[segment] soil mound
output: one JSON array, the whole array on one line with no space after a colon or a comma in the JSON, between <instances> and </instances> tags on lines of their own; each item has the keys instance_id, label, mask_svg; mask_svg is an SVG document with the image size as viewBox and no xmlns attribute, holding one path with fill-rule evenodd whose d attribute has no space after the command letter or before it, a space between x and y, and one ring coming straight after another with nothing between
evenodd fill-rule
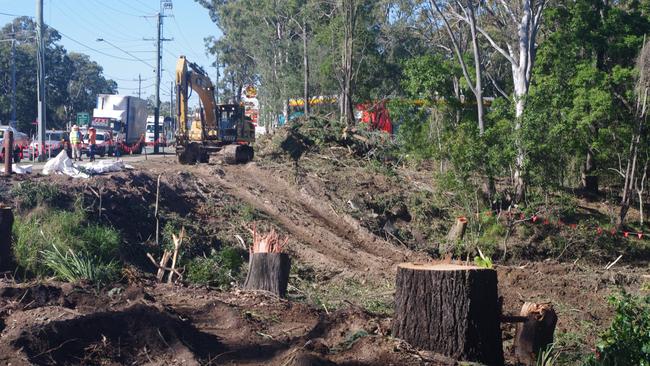
<instances>
[{"instance_id":1,"label":"soil mound","mask_svg":"<svg viewBox=\"0 0 650 366\"><path fill-rule=\"evenodd\" d=\"M32 363L39 365L71 365L86 364L107 365L130 364L200 364L223 352L223 347L216 336L200 332L193 326L154 307L145 305L136 305L121 311L96 313L72 319L52 322L23 331L13 343L16 348L22 348Z\"/></svg>"}]
</instances>

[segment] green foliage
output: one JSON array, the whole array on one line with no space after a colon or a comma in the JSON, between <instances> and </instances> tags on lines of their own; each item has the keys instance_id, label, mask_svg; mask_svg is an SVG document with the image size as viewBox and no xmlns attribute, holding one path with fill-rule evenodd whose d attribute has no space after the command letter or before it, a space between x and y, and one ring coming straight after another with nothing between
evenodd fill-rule
<instances>
[{"instance_id":1,"label":"green foliage","mask_svg":"<svg viewBox=\"0 0 650 366\"><path fill-rule=\"evenodd\" d=\"M78 208L73 211L61 211L44 208L33 211L27 217L18 218L14 224L14 255L18 264L25 272L33 275L42 276L54 274L52 267L45 264L43 256L47 253L52 254L53 246L65 256L71 250L77 257L95 263L103 263L110 267L119 257L119 249L121 242L120 234L115 229L105 226L87 222L84 212Z\"/></svg>"},{"instance_id":2,"label":"green foliage","mask_svg":"<svg viewBox=\"0 0 650 366\"><path fill-rule=\"evenodd\" d=\"M454 88L452 79L450 75L458 74L458 66L442 56L437 54L430 54L409 59L405 62L404 69L403 87L411 96L431 100L435 98L446 98L448 101L454 94Z\"/></svg>"},{"instance_id":3,"label":"green foliage","mask_svg":"<svg viewBox=\"0 0 650 366\"><path fill-rule=\"evenodd\" d=\"M65 196L56 185L49 184L38 181L30 180L25 180L17 184L11 189L10 194L16 201L20 210L27 210L41 205L54 206L58 206L64 200Z\"/></svg>"},{"instance_id":4,"label":"green foliage","mask_svg":"<svg viewBox=\"0 0 650 366\"><path fill-rule=\"evenodd\" d=\"M608 330L602 335L597 345L597 356L593 356L587 361L587 365L607 365L622 366L633 365L646 366L650 365L650 295L640 296L633 296L624 292L618 296L612 296L609 301L615 308L615 316Z\"/></svg>"},{"instance_id":5,"label":"green foliage","mask_svg":"<svg viewBox=\"0 0 650 366\"><path fill-rule=\"evenodd\" d=\"M474 257L474 262L477 266L490 269L491 268L493 268L493 264L492 259L488 256L484 255L482 251L478 247L479 256Z\"/></svg>"},{"instance_id":6,"label":"green foliage","mask_svg":"<svg viewBox=\"0 0 650 366\"><path fill-rule=\"evenodd\" d=\"M230 247L226 247L217 252L213 250L209 257L196 257L188 261L186 265L187 270L186 275L187 280L193 283L205 285L213 285L225 288L229 288L231 282L236 281L241 274L244 261L241 251L235 248Z\"/></svg>"},{"instance_id":7,"label":"green foliage","mask_svg":"<svg viewBox=\"0 0 650 366\"><path fill-rule=\"evenodd\" d=\"M70 248L65 252L62 253L56 245L52 245L51 249L47 249L42 252L43 258L43 262L52 272L54 276L64 281L73 282L84 280L97 284L105 284L117 279L120 267L117 261L104 262L97 257L87 254L81 253L77 254Z\"/></svg>"}]
</instances>

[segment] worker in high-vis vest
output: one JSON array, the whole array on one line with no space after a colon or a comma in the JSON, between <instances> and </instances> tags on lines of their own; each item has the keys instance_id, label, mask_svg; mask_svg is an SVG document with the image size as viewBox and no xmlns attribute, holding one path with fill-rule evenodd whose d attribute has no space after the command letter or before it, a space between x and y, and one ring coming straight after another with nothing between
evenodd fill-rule
<instances>
[{"instance_id":1,"label":"worker in high-vis vest","mask_svg":"<svg viewBox=\"0 0 650 366\"><path fill-rule=\"evenodd\" d=\"M81 154L81 150L82 136L78 126L73 124L72 130L70 134L70 141L72 148L73 161L82 161Z\"/></svg>"}]
</instances>

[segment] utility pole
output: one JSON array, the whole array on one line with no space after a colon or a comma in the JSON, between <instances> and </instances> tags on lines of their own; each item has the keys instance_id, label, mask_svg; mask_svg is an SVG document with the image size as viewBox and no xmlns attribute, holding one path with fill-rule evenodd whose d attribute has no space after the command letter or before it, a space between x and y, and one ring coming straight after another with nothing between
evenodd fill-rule
<instances>
[{"instance_id":1,"label":"utility pole","mask_svg":"<svg viewBox=\"0 0 650 366\"><path fill-rule=\"evenodd\" d=\"M10 123L11 127L15 128L17 127L16 114L16 62L15 57L16 45L15 47L16 39L16 35L13 20L12 22L12 43L11 56L12 62L11 85L12 90L11 101L11 118Z\"/></svg>"},{"instance_id":2,"label":"utility pole","mask_svg":"<svg viewBox=\"0 0 650 366\"><path fill-rule=\"evenodd\" d=\"M163 37L163 18L167 16L164 15L164 11L173 9L173 5L171 0L161 0L160 5L160 10L157 14L157 33L156 42L157 46L156 73L156 96L155 94L156 101L154 111L154 154L159 153L159 147L156 142L159 140L160 128L160 90L162 47L162 42L174 40L172 39L167 39Z\"/></svg>"},{"instance_id":3,"label":"utility pole","mask_svg":"<svg viewBox=\"0 0 650 366\"><path fill-rule=\"evenodd\" d=\"M37 76L38 114L38 143L39 149L42 149L44 145L46 124L46 102L45 79L45 64L44 60L45 56L44 37L43 10L43 0L36 0L37 30ZM44 161L46 157L45 154L38 154L38 161Z\"/></svg>"},{"instance_id":4,"label":"utility pole","mask_svg":"<svg viewBox=\"0 0 650 366\"><path fill-rule=\"evenodd\" d=\"M142 80L141 78L141 74L139 74L138 77L138 83L139 81L138 88L138 98L141 99L141 84Z\"/></svg>"}]
</instances>

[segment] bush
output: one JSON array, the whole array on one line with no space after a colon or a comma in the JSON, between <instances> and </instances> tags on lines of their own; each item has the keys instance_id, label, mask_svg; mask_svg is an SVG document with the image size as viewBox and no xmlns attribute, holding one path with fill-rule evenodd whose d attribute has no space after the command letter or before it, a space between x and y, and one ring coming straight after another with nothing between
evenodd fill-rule
<instances>
[{"instance_id":1,"label":"bush","mask_svg":"<svg viewBox=\"0 0 650 366\"><path fill-rule=\"evenodd\" d=\"M232 247L226 247L217 253L214 249L208 257L197 257L189 260L186 266L186 279L190 282L205 285L215 285L224 288L228 288L231 282L236 281L241 274L241 268L244 261L241 251Z\"/></svg>"},{"instance_id":2,"label":"bush","mask_svg":"<svg viewBox=\"0 0 650 366\"><path fill-rule=\"evenodd\" d=\"M620 296L612 296L609 302L615 306L615 316L610 327L602 336L597 345L597 356L589 358L587 365L599 365L622 366L633 365L646 366L650 365L650 294L643 297L635 297L623 292Z\"/></svg>"},{"instance_id":3,"label":"bush","mask_svg":"<svg viewBox=\"0 0 650 366\"><path fill-rule=\"evenodd\" d=\"M92 261L95 265L104 264L108 265L116 261L119 255L120 235L115 229L101 225L87 222L85 214L82 210L78 208L70 212L41 208L34 211L27 216L16 220L13 231L15 239L14 246L14 255L19 266L28 274L39 276L56 275L52 267L45 262L45 257L49 255L51 259L55 258L53 252L59 251L64 257L71 251L79 258Z\"/></svg>"}]
</instances>

